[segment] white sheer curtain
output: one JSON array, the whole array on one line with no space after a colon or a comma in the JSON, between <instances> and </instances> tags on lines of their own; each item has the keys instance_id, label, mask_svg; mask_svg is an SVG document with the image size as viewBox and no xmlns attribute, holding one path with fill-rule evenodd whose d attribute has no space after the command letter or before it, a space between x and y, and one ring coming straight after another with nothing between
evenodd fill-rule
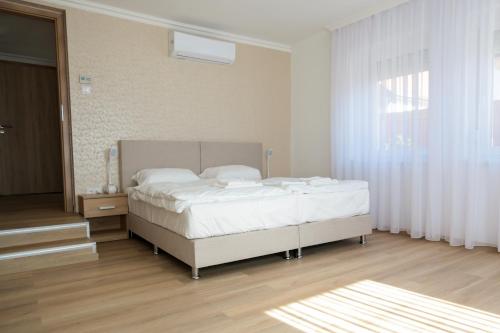
<instances>
[{"instance_id":1,"label":"white sheer curtain","mask_svg":"<svg viewBox=\"0 0 500 333\"><path fill-rule=\"evenodd\" d=\"M332 46L332 86L333 92L332 115L332 175L344 179L365 179L369 181L371 194L371 212L375 220L375 227L397 233L405 229L412 237L433 240L446 239L452 245L464 245L468 248L480 245L500 246L500 108L495 104L494 81L500 82L500 75L495 75L495 27L494 16L496 5L494 0L410 0L408 3L335 31Z\"/></svg>"}]
</instances>

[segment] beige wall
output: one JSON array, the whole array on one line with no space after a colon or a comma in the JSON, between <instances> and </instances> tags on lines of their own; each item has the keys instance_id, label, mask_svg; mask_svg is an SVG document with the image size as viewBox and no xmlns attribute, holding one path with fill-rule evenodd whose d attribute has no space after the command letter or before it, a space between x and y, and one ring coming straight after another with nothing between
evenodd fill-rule
<instances>
[{"instance_id":1,"label":"beige wall","mask_svg":"<svg viewBox=\"0 0 500 333\"><path fill-rule=\"evenodd\" d=\"M102 186L106 182L105 161L105 150L120 139L157 139L243 141L262 142L265 148L273 148L273 175L288 175L290 171L290 54L249 45L237 45L236 64L224 66L172 59L168 57L168 31L163 28L66 7L68 38L76 193L84 192L90 187ZM92 79L92 95L84 95L80 93L79 74L89 75ZM113 166L114 180L118 184L116 162Z\"/></svg>"},{"instance_id":2,"label":"beige wall","mask_svg":"<svg viewBox=\"0 0 500 333\"><path fill-rule=\"evenodd\" d=\"M293 176L303 177L319 175L326 176L330 175L330 69L330 61L331 35L329 31L321 31L292 46L292 156L291 168Z\"/></svg>"}]
</instances>

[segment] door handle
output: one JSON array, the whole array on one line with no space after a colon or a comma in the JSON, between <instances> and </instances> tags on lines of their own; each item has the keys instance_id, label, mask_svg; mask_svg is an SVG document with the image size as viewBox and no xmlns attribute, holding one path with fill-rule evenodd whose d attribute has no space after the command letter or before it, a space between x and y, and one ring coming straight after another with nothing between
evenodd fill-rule
<instances>
[{"instance_id":1,"label":"door handle","mask_svg":"<svg viewBox=\"0 0 500 333\"><path fill-rule=\"evenodd\" d=\"M0 134L6 134L8 133L7 129L11 129L13 127L10 125L4 124L0 124Z\"/></svg>"}]
</instances>

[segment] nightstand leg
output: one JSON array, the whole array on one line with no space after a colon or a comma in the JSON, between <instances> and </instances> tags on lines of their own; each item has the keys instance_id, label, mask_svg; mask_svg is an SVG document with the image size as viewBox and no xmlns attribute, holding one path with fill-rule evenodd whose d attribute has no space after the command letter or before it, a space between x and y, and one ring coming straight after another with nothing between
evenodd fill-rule
<instances>
[{"instance_id":1,"label":"nightstand leg","mask_svg":"<svg viewBox=\"0 0 500 333\"><path fill-rule=\"evenodd\" d=\"M158 255L158 246L156 245L154 245L154 252L153 250L154 255Z\"/></svg>"},{"instance_id":2,"label":"nightstand leg","mask_svg":"<svg viewBox=\"0 0 500 333\"><path fill-rule=\"evenodd\" d=\"M297 259L303 258L302 257L302 248L299 247L297 250Z\"/></svg>"},{"instance_id":3,"label":"nightstand leg","mask_svg":"<svg viewBox=\"0 0 500 333\"><path fill-rule=\"evenodd\" d=\"M362 235L361 237L360 235L360 244L362 245L366 245L367 243L367 239L366 235Z\"/></svg>"},{"instance_id":4,"label":"nightstand leg","mask_svg":"<svg viewBox=\"0 0 500 333\"><path fill-rule=\"evenodd\" d=\"M199 279L199 269L194 267L192 267L192 279L196 279L195 280Z\"/></svg>"}]
</instances>

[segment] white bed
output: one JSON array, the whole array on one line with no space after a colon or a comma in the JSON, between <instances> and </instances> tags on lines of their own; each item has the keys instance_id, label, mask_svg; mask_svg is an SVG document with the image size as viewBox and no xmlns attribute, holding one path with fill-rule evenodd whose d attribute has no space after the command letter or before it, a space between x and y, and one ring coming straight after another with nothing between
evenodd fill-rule
<instances>
[{"instance_id":1,"label":"white bed","mask_svg":"<svg viewBox=\"0 0 500 333\"><path fill-rule=\"evenodd\" d=\"M364 241L366 235L371 233L371 220L368 211L368 189L358 189L353 191L342 191L309 194L286 192L276 196L267 196L226 200L220 202L199 200L194 195L188 205L183 200L167 204L163 199L150 201L133 195L133 189L129 198L130 203L127 227L132 234L137 234L153 244L156 252L160 248L192 267L192 278L199 278L199 268L285 251L287 259L291 250L297 249L300 258L302 247L360 236ZM135 187L131 177L138 171L149 168L186 168L197 174L209 167L236 164L251 166L261 170L263 153L261 144L252 143L181 142L163 141L120 141L120 178L122 188ZM227 198L225 193L221 193L221 197ZM269 189L261 189L265 194Z\"/></svg>"},{"instance_id":2,"label":"white bed","mask_svg":"<svg viewBox=\"0 0 500 333\"><path fill-rule=\"evenodd\" d=\"M310 222L352 217L369 213L369 194L366 182L351 181L344 182L326 192L320 193L300 193L288 192L275 187L263 187L262 190L271 189L284 192L265 196L261 192L261 188L254 189L260 197L249 197L244 194L239 198L230 198L223 201L215 202L207 196L208 190L188 184L175 184L176 191L186 196L190 191L182 192L183 188L196 189L197 198L203 197L205 202L193 203L173 199L169 200L167 195L157 196L163 190L173 187L166 184L151 184L141 191L137 188L129 188L129 208L130 212L142 218L165 228L189 239L204 238L280 227ZM231 193L231 190L218 189L219 192ZM210 185L211 181L205 181L200 183ZM245 192L255 192L250 187Z\"/></svg>"}]
</instances>

